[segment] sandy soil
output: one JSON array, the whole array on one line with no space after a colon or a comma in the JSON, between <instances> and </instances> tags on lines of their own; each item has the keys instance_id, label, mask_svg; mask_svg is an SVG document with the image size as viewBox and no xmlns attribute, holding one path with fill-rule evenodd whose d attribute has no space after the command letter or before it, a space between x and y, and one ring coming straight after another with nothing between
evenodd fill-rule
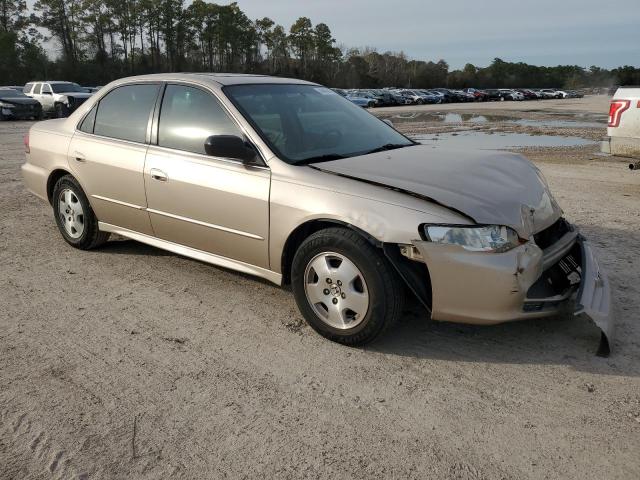
<instances>
[{"instance_id":1,"label":"sandy soil","mask_svg":"<svg viewBox=\"0 0 640 480\"><path fill-rule=\"evenodd\" d=\"M369 348L353 349L326 342L303 323L290 293L267 283L128 241L114 241L97 251L81 252L68 247L56 230L50 207L26 192L20 180L22 137L30 123L0 123L0 479L316 478L531 479L640 479L640 258L640 175L626 170L626 162L597 157L595 148L530 149L530 156L541 166L567 215L592 240L611 277L618 330L610 359L595 357L599 331L584 318L562 317L490 327L429 323L419 309L408 309L402 324ZM603 114L607 107L587 100L491 104L482 108L519 114L526 109ZM445 106L454 111L478 106Z\"/></svg>"}]
</instances>

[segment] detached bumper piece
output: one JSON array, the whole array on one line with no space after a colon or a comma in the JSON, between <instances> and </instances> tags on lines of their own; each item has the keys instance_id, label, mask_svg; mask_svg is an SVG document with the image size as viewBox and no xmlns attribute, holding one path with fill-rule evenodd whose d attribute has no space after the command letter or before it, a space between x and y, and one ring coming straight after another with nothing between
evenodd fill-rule
<instances>
[{"instance_id":1,"label":"detached bumper piece","mask_svg":"<svg viewBox=\"0 0 640 480\"><path fill-rule=\"evenodd\" d=\"M600 269L599 265L591 247L581 235L578 240L581 246L582 254L582 281L577 295L575 315L584 314L590 318L601 331L601 341L596 355L605 357L609 356L614 330L614 324L611 315L611 301L609 281L604 271Z\"/></svg>"}]
</instances>

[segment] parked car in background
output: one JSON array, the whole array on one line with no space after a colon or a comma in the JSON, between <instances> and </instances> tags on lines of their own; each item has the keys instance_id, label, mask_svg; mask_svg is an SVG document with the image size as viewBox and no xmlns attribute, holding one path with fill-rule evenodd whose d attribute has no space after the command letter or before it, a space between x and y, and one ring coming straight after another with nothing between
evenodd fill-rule
<instances>
[{"instance_id":1,"label":"parked car in background","mask_svg":"<svg viewBox=\"0 0 640 480\"><path fill-rule=\"evenodd\" d=\"M442 103L443 97L442 95L438 94L438 92L434 92L430 90L422 89L418 89L417 91L422 94L424 99L425 99L425 103L432 104L437 104Z\"/></svg>"},{"instance_id":2,"label":"parked car in background","mask_svg":"<svg viewBox=\"0 0 640 480\"><path fill-rule=\"evenodd\" d=\"M539 95L532 91L527 89L517 89L515 90L523 95L525 100L537 100L539 97Z\"/></svg>"},{"instance_id":3,"label":"parked car in background","mask_svg":"<svg viewBox=\"0 0 640 480\"><path fill-rule=\"evenodd\" d=\"M364 108L374 108L376 105L376 100L365 96L356 96L349 94L345 97L354 104Z\"/></svg>"},{"instance_id":4,"label":"parked car in background","mask_svg":"<svg viewBox=\"0 0 640 480\"><path fill-rule=\"evenodd\" d=\"M499 89L500 94L503 100L520 101L524 100L525 98L523 94L515 90L509 89Z\"/></svg>"},{"instance_id":5,"label":"parked car in background","mask_svg":"<svg viewBox=\"0 0 640 480\"><path fill-rule=\"evenodd\" d=\"M412 103L412 101L410 98L406 97L400 93L396 90L388 90L390 94L394 97L395 100L397 105L408 105Z\"/></svg>"},{"instance_id":6,"label":"parked car in background","mask_svg":"<svg viewBox=\"0 0 640 480\"><path fill-rule=\"evenodd\" d=\"M103 86L96 86L92 87L88 86L84 86L82 87L87 93L91 93L92 94L97 92Z\"/></svg>"},{"instance_id":7,"label":"parked car in background","mask_svg":"<svg viewBox=\"0 0 640 480\"><path fill-rule=\"evenodd\" d=\"M562 98L562 96L557 90L553 89L541 89L540 92L546 100L547 99L557 99Z\"/></svg>"},{"instance_id":8,"label":"parked car in background","mask_svg":"<svg viewBox=\"0 0 640 480\"><path fill-rule=\"evenodd\" d=\"M624 157L640 158L640 87L619 87L616 91L610 104L607 133L608 137L601 144L601 150L606 153ZM640 165L634 164L630 164L631 169L640 168Z\"/></svg>"},{"instance_id":9,"label":"parked car in background","mask_svg":"<svg viewBox=\"0 0 640 480\"><path fill-rule=\"evenodd\" d=\"M421 105L425 103L424 96L425 95L420 94L417 92L411 89L404 89L399 91L400 94L406 98L410 99L412 104L414 104Z\"/></svg>"},{"instance_id":10,"label":"parked car in background","mask_svg":"<svg viewBox=\"0 0 640 480\"><path fill-rule=\"evenodd\" d=\"M363 90L348 90L349 97L362 98L367 100L367 107L371 108L376 107L381 105L381 100L371 93L367 91Z\"/></svg>"},{"instance_id":11,"label":"parked car in background","mask_svg":"<svg viewBox=\"0 0 640 480\"><path fill-rule=\"evenodd\" d=\"M453 93L458 96L459 100L463 102L472 102L476 100L474 95L463 90L452 90Z\"/></svg>"},{"instance_id":12,"label":"parked car in background","mask_svg":"<svg viewBox=\"0 0 640 480\"><path fill-rule=\"evenodd\" d=\"M485 89L484 91L486 95L486 100L489 101L498 101L502 100L502 96L499 90L495 89Z\"/></svg>"},{"instance_id":13,"label":"parked car in background","mask_svg":"<svg viewBox=\"0 0 640 480\"><path fill-rule=\"evenodd\" d=\"M0 86L0 88L7 88L15 90L20 92L24 92L23 91L24 86L8 85L10 86Z\"/></svg>"},{"instance_id":14,"label":"parked car in background","mask_svg":"<svg viewBox=\"0 0 640 480\"><path fill-rule=\"evenodd\" d=\"M378 100L378 106L394 106L402 104L398 98L390 92L386 90L380 89L377 89L368 91Z\"/></svg>"},{"instance_id":15,"label":"parked car in background","mask_svg":"<svg viewBox=\"0 0 640 480\"><path fill-rule=\"evenodd\" d=\"M23 89L24 94L31 97L41 103L44 114L61 118L67 117L89 98L93 94L87 92L84 88L77 84L72 82L56 81L28 82Z\"/></svg>"},{"instance_id":16,"label":"parked car in background","mask_svg":"<svg viewBox=\"0 0 640 480\"><path fill-rule=\"evenodd\" d=\"M0 121L10 119L32 119L36 120L42 118L42 108L39 102L10 87L0 87Z\"/></svg>"},{"instance_id":17,"label":"parked car in background","mask_svg":"<svg viewBox=\"0 0 640 480\"><path fill-rule=\"evenodd\" d=\"M551 316L568 309L590 317L602 332L600 353L607 356L613 328L609 283L589 243L566 218L539 169L524 157L510 152L439 150L416 142L322 86L305 81L262 76L171 73L121 79L107 86L68 118L35 123L25 140L26 163L21 167L26 188L51 205L60 236L71 246L85 251L104 244L111 233L202 261L266 279L278 285L289 284L301 313L311 327L326 338L347 345L365 345L381 335L402 317L405 294L411 295L425 307L424 314L434 320L485 325Z\"/></svg>"},{"instance_id":18,"label":"parked car in background","mask_svg":"<svg viewBox=\"0 0 640 480\"><path fill-rule=\"evenodd\" d=\"M473 95L475 101L486 101L490 98L488 98L488 94L485 91L472 88L467 88L463 90L465 93Z\"/></svg>"}]
</instances>

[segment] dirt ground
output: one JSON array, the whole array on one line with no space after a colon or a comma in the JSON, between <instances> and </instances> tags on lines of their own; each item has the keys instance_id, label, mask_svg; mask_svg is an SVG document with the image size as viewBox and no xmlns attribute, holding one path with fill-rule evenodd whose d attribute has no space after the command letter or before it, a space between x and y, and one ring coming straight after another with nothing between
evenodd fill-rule
<instances>
[{"instance_id":1,"label":"dirt ground","mask_svg":"<svg viewBox=\"0 0 640 480\"><path fill-rule=\"evenodd\" d=\"M610 359L595 357L599 332L587 319L568 316L482 328L426 321L421 309L409 309L400 325L376 343L363 349L347 348L322 339L304 324L290 293L271 284L122 239L90 253L73 250L59 236L49 207L28 193L21 183L22 139L30 122L0 122L0 479L318 478L515 479L640 479L640 173L627 171L626 162L597 156L597 147L529 148L525 152L541 167L567 216L590 238L611 278L617 333ZM579 100L418 107L418 111L476 111L534 119L559 114L571 119L587 115L602 122L608 99L598 97ZM442 125L428 123L402 129L420 131L443 129ZM498 125L492 127L535 132L540 127ZM586 139L605 135L603 127L582 132Z\"/></svg>"}]
</instances>

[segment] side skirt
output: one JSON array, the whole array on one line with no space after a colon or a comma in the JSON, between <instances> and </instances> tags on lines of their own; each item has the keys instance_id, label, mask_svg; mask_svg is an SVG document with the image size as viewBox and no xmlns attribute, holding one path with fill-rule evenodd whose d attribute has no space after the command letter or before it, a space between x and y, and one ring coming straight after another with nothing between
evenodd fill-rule
<instances>
[{"instance_id":1,"label":"side skirt","mask_svg":"<svg viewBox=\"0 0 640 480\"><path fill-rule=\"evenodd\" d=\"M214 265L260 277L272 282L280 286L282 283L282 275L270 270L196 249L161 239L103 222L98 222L99 230L106 232L114 233L133 240L181 255Z\"/></svg>"}]
</instances>

